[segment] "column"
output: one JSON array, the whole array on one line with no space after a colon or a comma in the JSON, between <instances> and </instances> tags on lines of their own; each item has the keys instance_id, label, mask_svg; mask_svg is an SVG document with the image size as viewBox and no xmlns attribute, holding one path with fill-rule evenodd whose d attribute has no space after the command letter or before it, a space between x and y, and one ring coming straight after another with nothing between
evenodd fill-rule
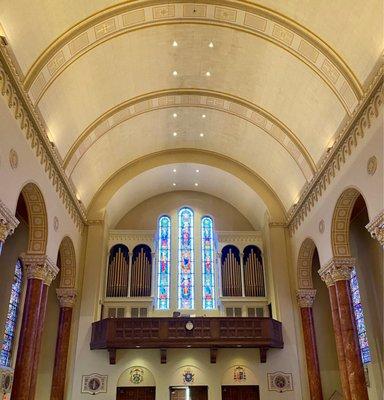
<instances>
[{"instance_id":1,"label":"column","mask_svg":"<svg viewBox=\"0 0 384 400\"><path fill-rule=\"evenodd\" d=\"M382 247L383 245L384 247L384 209L380 214L375 217L370 223L366 225L366 228L374 239L378 240Z\"/></svg>"},{"instance_id":2,"label":"column","mask_svg":"<svg viewBox=\"0 0 384 400\"><path fill-rule=\"evenodd\" d=\"M66 377L67 362L71 330L72 316L72 311L76 301L77 292L76 289L70 288L60 288L56 290L60 308L59 320L56 345L54 366L53 371L50 400L63 400L64 396Z\"/></svg>"},{"instance_id":3,"label":"column","mask_svg":"<svg viewBox=\"0 0 384 400\"><path fill-rule=\"evenodd\" d=\"M12 392L12 400L30 400L34 398L34 386L36 382L37 373L38 359L40 352L41 337L45 314L46 297L49 285L58 273L58 269L46 255L40 255L26 254L22 256L24 268L27 278L27 287L24 305L15 370L14 380Z\"/></svg>"},{"instance_id":4,"label":"column","mask_svg":"<svg viewBox=\"0 0 384 400\"><path fill-rule=\"evenodd\" d=\"M14 230L17 226L19 222L16 217L12 214L6 205L0 200L0 256L2 252L3 245L7 237L13 234Z\"/></svg>"},{"instance_id":5,"label":"column","mask_svg":"<svg viewBox=\"0 0 384 400\"><path fill-rule=\"evenodd\" d=\"M304 343L305 348L307 369L310 392L311 400L323 400L320 371L317 350L316 337L313 316L313 310L312 308L316 293L316 289L301 289L297 291L297 299L301 314Z\"/></svg>"}]
</instances>

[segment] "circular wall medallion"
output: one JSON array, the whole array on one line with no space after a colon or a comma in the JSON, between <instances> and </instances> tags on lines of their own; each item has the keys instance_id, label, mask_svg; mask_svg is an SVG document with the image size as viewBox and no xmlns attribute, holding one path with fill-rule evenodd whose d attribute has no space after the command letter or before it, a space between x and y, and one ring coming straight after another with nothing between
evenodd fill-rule
<instances>
[{"instance_id":1,"label":"circular wall medallion","mask_svg":"<svg viewBox=\"0 0 384 400\"><path fill-rule=\"evenodd\" d=\"M323 219L319 222L319 232L322 233L324 232L325 228L325 223Z\"/></svg>"},{"instance_id":2,"label":"circular wall medallion","mask_svg":"<svg viewBox=\"0 0 384 400\"><path fill-rule=\"evenodd\" d=\"M367 173L372 176L373 175L375 174L377 167L377 158L375 156L371 156L373 157L370 157L367 163Z\"/></svg>"},{"instance_id":3,"label":"circular wall medallion","mask_svg":"<svg viewBox=\"0 0 384 400\"><path fill-rule=\"evenodd\" d=\"M11 149L9 155L9 159L10 165L12 169L16 169L18 166L18 156L17 152L13 149Z\"/></svg>"},{"instance_id":4,"label":"circular wall medallion","mask_svg":"<svg viewBox=\"0 0 384 400\"><path fill-rule=\"evenodd\" d=\"M59 220L57 216L55 216L53 222L54 231L57 232L59 227Z\"/></svg>"}]
</instances>

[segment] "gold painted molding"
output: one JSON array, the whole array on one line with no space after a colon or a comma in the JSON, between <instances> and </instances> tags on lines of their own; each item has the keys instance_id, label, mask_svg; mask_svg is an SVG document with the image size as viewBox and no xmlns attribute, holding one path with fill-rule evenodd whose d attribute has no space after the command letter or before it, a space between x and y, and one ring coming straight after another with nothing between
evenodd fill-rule
<instances>
[{"instance_id":1,"label":"gold painted molding","mask_svg":"<svg viewBox=\"0 0 384 400\"><path fill-rule=\"evenodd\" d=\"M70 182L66 176L59 157L49 141L45 128L40 118L31 102L29 97L22 87L19 75L10 58L4 45L0 42L0 93L4 97L9 108L15 120L19 122L20 129L25 135L27 139L49 178L50 181L69 214L77 227L81 229L83 224L86 220L85 210L77 200L73 189Z\"/></svg>"},{"instance_id":2,"label":"gold painted molding","mask_svg":"<svg viewBox=\"0 0 384 400\"><path fill-rule=\"evenodd\" d=\"M372 121L378 118L382 111L384 99L384 76L383 78L384 67L381 66L370 84L366 95L353 116L346 122L336 140L331 150L325 159L311 182L303 192L298 202L288 213L288 223L291 235L294 234L314 206L322 196L333 179L340 170L354 150L365 136L365 132L371 125Z\"/></svg>"},{"instance_id":3,"label":"gold painted molding","mask_svg":"<svg viewBox=\"0 0 384 400\"><path fill-rule=\"evenodd\" d=\"M33 97L34 104L38 104L44 94L57 77L70 65L93 48L120 35L137 30L157 26L175 24L201 24L233 29L253 35L268 41L287 51L310 68L330 87L348 113L351 115L363 94L362 86L348 65L337 52L312 32L291 19L270 9L244 1L221 0L214 3L202 0L197 3L188 3L183 0L176 0L166 3L156 0L127 1L105 9L81 21L69 29L48 46L33 64L27 73L24 82L25 87Z\"/></svg>"},{"instance_id":4,"label":"gold painted molding","mask_svg":"<svg viewBox=\"0 0 384 400\"><path fill-rule=\"evenodd\" d=\"M279 143L288 152L300 169L307 182L311 180L316 170L316 165L306 148L299 139L290 129L274 116L260 107L241 98L225 93L210 90L194 89L169 89L150 93L125 101L107 111L94 121L81 133L64 158L64 168L69 178L82 157L102 136L114 128L130 119L155 110L174 107L198 107L212 109L234 115L251 123L264 131Z\"/></svg>"}]
</instances>

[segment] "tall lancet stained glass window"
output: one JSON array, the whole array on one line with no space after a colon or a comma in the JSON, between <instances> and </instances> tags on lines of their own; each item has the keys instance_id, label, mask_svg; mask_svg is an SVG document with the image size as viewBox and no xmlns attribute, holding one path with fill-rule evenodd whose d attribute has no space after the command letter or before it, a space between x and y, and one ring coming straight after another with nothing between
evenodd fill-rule
<instances>
[{"instance_id":1,"label":"tall lancet stained glass window","mask_svg":"<svg viewBox=\"0 0 384 400\"><path fill-rule=\"evenodd\" d=\"M350 285L351 289L352 301L357 330L359 343L360 347L361 356L363 364L371 362L371 356L367 336L366 328L364 318L363 310L361 302L360 293L357 274L356 273L356 269L354 268L351 275Z\"/></svg>"},{"instance_id":2,"label":"tall lancet stained glass window","mask_svg":"<svg viewBox=\"0 0 384 400\"><path fill-rule=\"evenodd\" d=\"M22 266L20 260L16 261L15 271L11 291L10 301L6 321L3 342L1 349L0 358L0 365L10 367L16 329L20 301L22 281Z\"/></svg>"},{"instance_id":3,"label":"tall lancet stained glass window","mask_svg":"<svg viewBox=\"0 0 384 400\"><path fill-rule=\"evenodd\" d=\"M158 226L158 291L157 308L161 310L165 310L169 309L170 295L170 247L171 225L171 219L167 216L163 216L159 219Z\"/></svg>"},{"instance_id":4,"label":"tall lancet stained glass window","mask_svg":"<svg viewBox=\"0 0 384 400\"><path fill-rule=\"evenodd\" d=\"M182 208L179 212L179 265L178 282L179 286L178 291L179 291L178 300L178 308L189 310L194 308L194 252L193 229L193 220L194 216L192 210L188 208Z\"/></svg>"},{"instance_id":5,"label":"tall lancet stained glass window","mask_svg":"<svg viewBox=\"0 0 384 400\"><path fill-rule=\"evenodd\" d=\"M202 250L202 269L203 291L203 309L211 310L216 308L215 301L215 286L214 263L214 249L213 226L213 220L209 217L202 217L201 224Z\"/></svg>"}]
</instances>

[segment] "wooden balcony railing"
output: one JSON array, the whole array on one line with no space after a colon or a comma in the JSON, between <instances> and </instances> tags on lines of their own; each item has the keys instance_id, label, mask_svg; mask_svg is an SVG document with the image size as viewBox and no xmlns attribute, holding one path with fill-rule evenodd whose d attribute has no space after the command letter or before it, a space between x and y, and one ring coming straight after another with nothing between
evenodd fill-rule
<instances>
[{"instance_id":1,"label":"wooden balcony railing","mask_svg":"<svg viewBox=\"0 0 384 400\"><path fill-rule=\"evenodd\" d=\"M116 349L155 348L161 349L161 361L166 363L166 348L211 348L211 362L215 362L218 348L260 348L260 362L266 362L266 353L269 348L283 348L282 327L281 323L271 318L263 318L241 317L236 318L228 317L200 317L194 318L181 317L177 318L110 318L92 323L92 336L90 346L91 350L100 349L105 349L109 351L111 365L116 362Z\"/></svg>"}]
</instances>

